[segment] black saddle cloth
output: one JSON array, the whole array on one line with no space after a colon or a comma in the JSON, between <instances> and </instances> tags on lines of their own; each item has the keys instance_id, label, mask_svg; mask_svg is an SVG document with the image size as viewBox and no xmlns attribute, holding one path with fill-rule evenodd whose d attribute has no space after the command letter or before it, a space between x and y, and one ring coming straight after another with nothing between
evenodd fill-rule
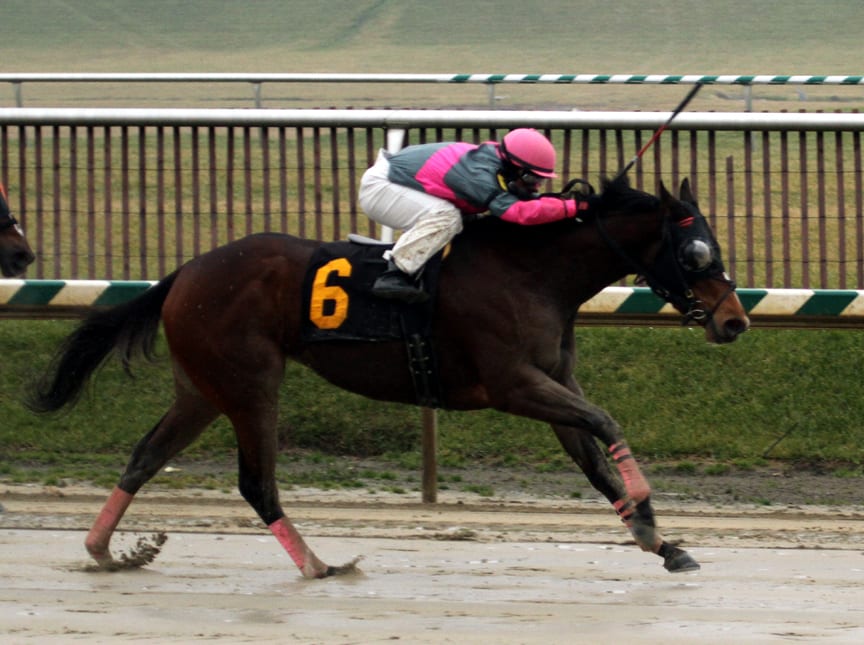
<instances>
[{"instance_id":1,"label":"black saddle cloth","mask_svg":"<svg viewBox=\"0 0 864 645\"><path fill-rule=\"evenodd\" d=\"M441 260L440 253L427 263L422 276L424 287L432 296L426 303L414 304L382 299L371 294L371 287L376 279L386 268L387 263L382 254L393 245L338 241L324 244L315 251L306 270L303 287L303 336L305 341L353 340L378 341L403 340L417 336L426 337L429 333Z\"/></svg>"}]
</instances>

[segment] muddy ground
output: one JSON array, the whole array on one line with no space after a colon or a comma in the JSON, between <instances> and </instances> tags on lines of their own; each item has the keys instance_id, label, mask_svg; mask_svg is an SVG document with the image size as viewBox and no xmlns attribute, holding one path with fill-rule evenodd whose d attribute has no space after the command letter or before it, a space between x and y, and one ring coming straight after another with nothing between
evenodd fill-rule
<instances>
[{"instance_id":1,"label":"muddy ground","mask_svg":"<svg viewBox=\"0 0 864 645\"><path fill-rule=\"evenodd\" d=\"M418 491L395 492L382 485L351 489L294 488L283 492L285 507L318 555L335 565L363 555L359 574L320 581L303 581L285 553L235 492L150 486L139 494L114 539L115 554L132 550L138 540L164 531L168 538L154 562L145 568L108 573L90 571L82 540L108 491L83 486L0 485L0 643L132 642L309 643L595 643L605 641L639 643L864 643L864 508L859 478L775 466L708 477L649 467L659 524L667 538L683 545L702 565L701 571L674 575L663 570L658 557L638 551L604 500L574 482L579 476L478 469L446 484L434 505L420 503ZM376 464L351 461L342 467L374 470ZM471 493L473 486L495 495Z\"/></svg>"}]
</instances>

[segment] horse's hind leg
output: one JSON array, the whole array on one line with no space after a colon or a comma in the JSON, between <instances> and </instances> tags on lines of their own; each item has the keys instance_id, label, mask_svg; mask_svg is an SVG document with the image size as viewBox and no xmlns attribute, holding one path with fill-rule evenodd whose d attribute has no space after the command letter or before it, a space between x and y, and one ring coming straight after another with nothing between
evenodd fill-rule
<instances>
[{"instance_id":1,"label":"horse's hind leg","mask_svg":"<svg viewBox=\"0 0 864 645\"><path fill-rule=\"evenodd\" d=\"M664 559L664 567L671 572L679 572L695 570L700 568L697 562L685 551L664 541L657 529L649 496L637 503L627 494L627 489L611 469L608 461L593 436L587 432L574 427L551 425L562 445L574 461L582 470L594 488L607 498L631 533L638 546L643 550L655 553Z\"/></svg>"},{"instance_id":2,"label":"horse's hind leg","mask_svg":"<svg viewBox=\"0 0 864 645\"><path fill-rule=\"evenodd\" d=\"M326 577L328 568L307 545L298 531L286 516L280 504L275 472L278 449L275 428L277 418L275 404L269 403L262 406L253 405L252 409L235 411L229 415L234 427L238 442L239 476L238 487L243 497L253 508L288 553L305 578Z\"/></svg>"},{"instance_id":3,"label":"horse's hind leg","mask_svg":"<svg viewBox=\"0 0 864 645\"><path fill-rule=\"evenodd\" d=\"M356 560L338 567L329 566L319 559L307 544L297 529L285 514L280 504L275 474L276 458L278 451L275 428L276 424L276 405L267 405L254 410L230 414L237 436L239 452L239 489L245 500L249 503L289 555L305 578L320 578L347 573L355 569Z\"/></svg>"},{"instance_id":4,"label":"horse's hind leg","mask_svg":"<svg viewBox=\"0 0 864 645\"><path fill-rule=\"evenodd\" d=\"M185 448L218 416L218 412L209 404L197 395L183 390L178 386L177 399L166 414L137 444L120 480L101 510L85 540L85 546L88 552L102 568L112 568L114 561L109 548L111 537L138 490L158 472L166 462Z\"/></svg>"}]
</instances>

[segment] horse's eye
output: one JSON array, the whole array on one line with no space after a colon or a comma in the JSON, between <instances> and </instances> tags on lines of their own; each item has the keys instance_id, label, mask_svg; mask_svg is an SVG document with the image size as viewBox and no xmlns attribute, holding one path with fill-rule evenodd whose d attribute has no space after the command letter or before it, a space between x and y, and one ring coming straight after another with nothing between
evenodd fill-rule
<instances>
[{"instance_id":1,"label":"horse's eye","mask_svg":"<svg viewBox=\"0 0 864 645\"><path fill-rule=\"evenodd\" d=\"M706 269L713 263L713 255L711 247L704 240L698 239L690 239L682 245L679 258L682 266L687 272L698 272Z\"/></svg>"}]
</instances>

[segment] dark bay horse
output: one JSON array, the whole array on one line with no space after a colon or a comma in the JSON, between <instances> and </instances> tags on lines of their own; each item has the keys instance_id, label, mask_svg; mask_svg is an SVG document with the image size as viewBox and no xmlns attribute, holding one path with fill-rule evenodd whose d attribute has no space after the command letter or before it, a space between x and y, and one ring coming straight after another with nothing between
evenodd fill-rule
<instances>
[{"instance_id":1,"label":"dark bay horse","mask_svg":"<svg viewBox=\"0 0 864 645\"><path fill-rule=\"evenodd\" d=\"M635 272L684 315L684 322L701 324L710 343L731 343L750 325L722 262L718 245L685 180L677 200L661 184L659 197L630 188L625 179L605 184L593 218L535 226L518 226L487 217L467 224L442 264L432 329L443 407L456 410L491 408L549 423L569 455L616 510L642 549L659 555L668 571L691 571L699 566L686 552L664 541L655 527L649 487L627 445L621 428L606 412L588 401L574 378L575 346L573 331L580 305L609 285ZM137 354L151 356L161 318L174 369L176 398L164 416L138 443L125 470L86 538L85 547L100 566L111 569L110 538L137 491L220 415L227 415L235 430L239 452L239 491L284 547L305 577L316 578L347 572L354 565L328 566L312 552L281 508L275 477L277 396L287 358L305 364L339 387L377 399L413 404L418 401L408 367L409 353L404 342L305 342L302 337L301 283L311 256L321 243L278 234L258 234L227 244L189 262L132 301L91 315L67 338L27 404L36 412L56 411L75 402L87 380L113 351L126 363Z\"/></svg>"},{"instance_id":2,"label":"dark bay horse","mask_svg":"<svg viewBox=\"0 0 864 645\"><path fill-rule=\"evenodd\" d=\"M17 220L12 216L4 186L0 183L0 272L4 277L11 278L21 275L30 264L36 259L31 249Z\"/></svg>"}]
</instances>

